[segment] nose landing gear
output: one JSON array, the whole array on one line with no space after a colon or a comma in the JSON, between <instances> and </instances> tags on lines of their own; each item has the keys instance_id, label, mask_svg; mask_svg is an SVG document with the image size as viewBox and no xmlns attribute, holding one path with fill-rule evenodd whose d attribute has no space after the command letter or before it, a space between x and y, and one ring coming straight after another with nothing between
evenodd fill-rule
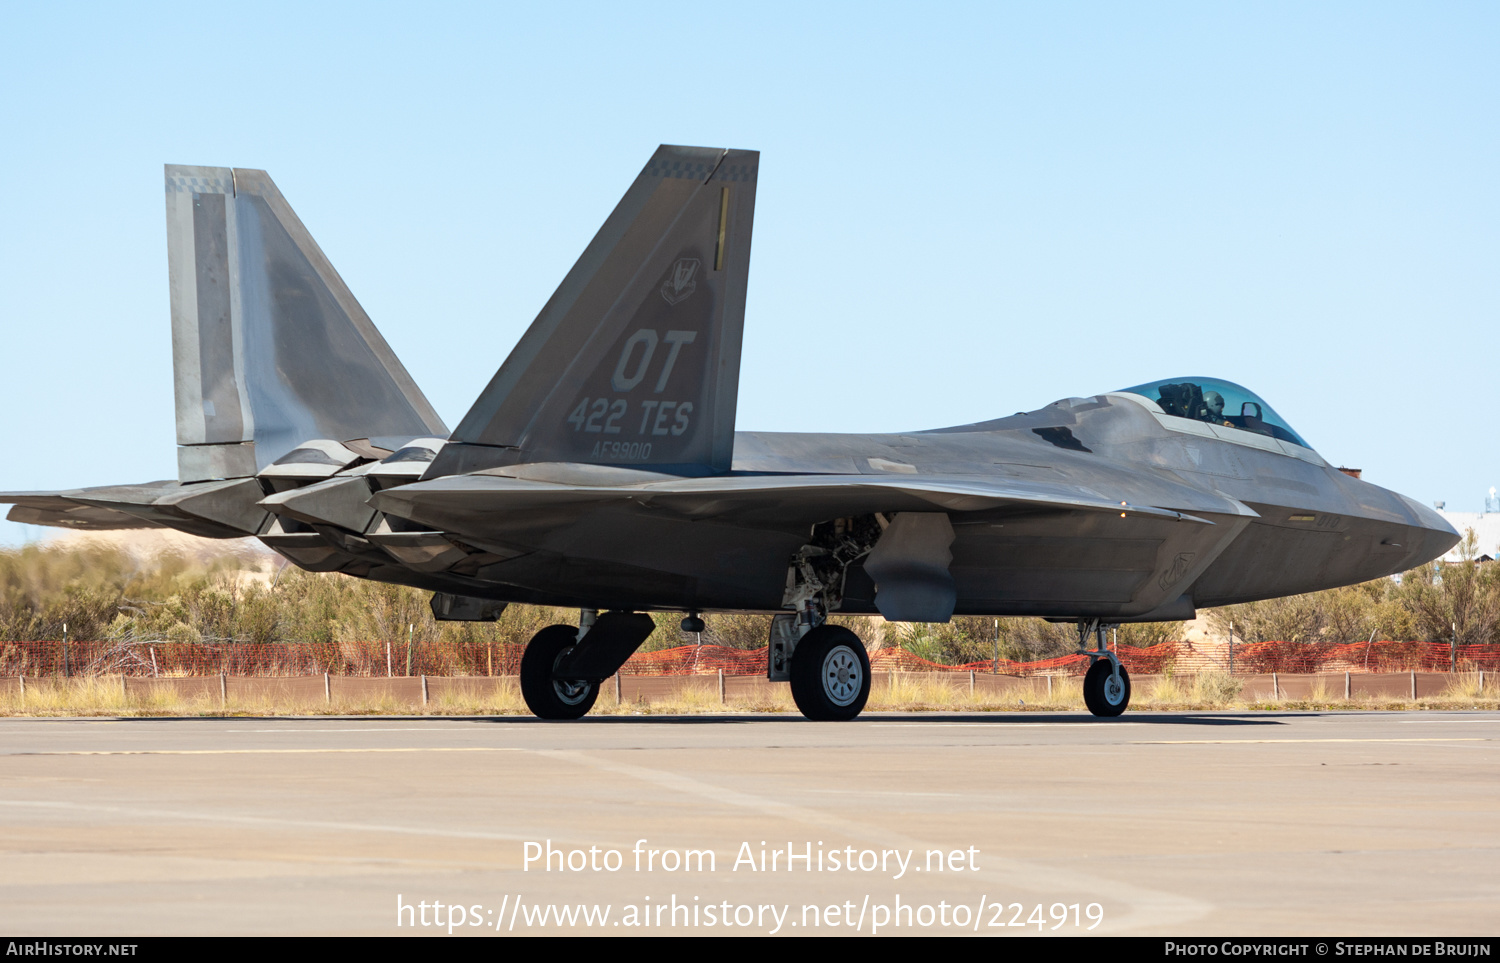
<instances>
[{"instance_id":1,"label":"nose landing gear","mask_svg":"<svg viewBox=\"0 0 1500 963\"><path fill-rule=\"evenodd\" d=\"M1092 662L1083 680L1083 693L1085 704L1093 715L1100 717L1116 717L1123 713L1129 705L1131 690L1129 675L1114 653L1108 651L1105 641L1106 626L1095 619L1079 622L1080 649L1090 656ZM1096 639L1096 648L1090 651L1084 647L1089 634Z\"/></svg>"}]
</instances>

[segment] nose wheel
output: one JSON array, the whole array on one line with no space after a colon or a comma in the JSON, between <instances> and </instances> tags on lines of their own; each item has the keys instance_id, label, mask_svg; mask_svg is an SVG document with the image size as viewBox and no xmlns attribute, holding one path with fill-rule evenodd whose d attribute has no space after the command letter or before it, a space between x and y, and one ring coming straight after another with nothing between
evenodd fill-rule
<instances>
[{"instance_id":1,"label":"nose wheel","mask_svg":"<svg viewBox=\"0 0 1500 963\"><path fill-rule=\"evenodd\" d=\"M1102 658L1092 664L1084 677L1083 692L1086 705L1093 715L1103 717L1115 717L1123 713L1129 704L1131 687L1127 669L1111 660Z\"/></svg>"},{"instance_id":2,"label":"nose wheel","mask_svg":"<svg viewBox=\"0 0 1500 963\"><path fill-rule=\"evenodd\" d=\"M796 705L806 718L816 721L844 721L857 717L867 702L871 684L869 659L862 642L853 632L843 627L825 624L807 632L798 643L792 657L791 674L791 691Z\"/></svg>"},{"instance_id":3,"label":"nose wheel","mask_svg":"<svg viewBox=\"0 0 1500 963\"><path fill-rule=\"evenodd\" d=\"M1106 642L1107 627L1096 618L1078 621L1080 653L1090 656L1091 664L1083 679L1083 694L1085 703L1090 712L1097 717L1116 717L1123 713L1130 703L1131 687L1128 673L1115 654L1109 651ZM1095 640L1095 648L1091 650L1086 647L1090 636Z\"/></svg>"}]
</instances>

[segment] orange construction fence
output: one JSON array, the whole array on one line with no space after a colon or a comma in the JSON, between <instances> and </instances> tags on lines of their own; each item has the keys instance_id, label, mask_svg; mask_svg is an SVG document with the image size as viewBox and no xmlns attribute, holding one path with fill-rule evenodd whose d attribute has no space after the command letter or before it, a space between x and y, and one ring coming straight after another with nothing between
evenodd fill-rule
<instances>
[{"instance_id":1,"label":"orange construction fence","mask_svg":"<svg viewBox=\"0 0 1500 963\"><path fill-rule=\"evenodd\" d=\"M224 674L246 676L331 675L350 676L495 676L517 674L523 645L479 642L451 644L370 641L333 643L189 643L165 641L69 641L0 642L0 676L48 676L57 675L200 676ZM1135 673L1222 671L1245 672L1374 672L1500 669L1500 645L1380 641L1352 644L1268 642L1206 645L1175 641L1146 648L1120 646L1116 651L1124 667ZM633 654L621 671L630 675L724 674L730 676L764 675L767 649L738 649L712 645L688 645ZM993 659L956 665L934 663L901 648L881 648L869 652L874 671L972 671L1017 676L1080 675L1087 669L1088 657L1080 654L1027 662Z\"/></svg>"}]
</instances>

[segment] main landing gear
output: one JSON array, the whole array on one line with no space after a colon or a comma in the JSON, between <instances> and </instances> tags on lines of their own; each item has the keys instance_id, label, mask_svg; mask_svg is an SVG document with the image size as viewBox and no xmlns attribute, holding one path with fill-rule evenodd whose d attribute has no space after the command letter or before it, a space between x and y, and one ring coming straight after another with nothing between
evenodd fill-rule
<instances>
[{"instance_id":1,"label":"main landing gear","mask_svg":"<svg viewBox=\"0 0 1500 963\"><path fill-rule=\"evenodd\" d=\"M858 716L868 700L871 684L871 667L865 648L858 636L846 628L825 623L809 630L797 642L791 658L790 683L794 702L805 717L814 721L846 721Z\"/></svg>"},{"instance_id":2,"label":"main landing gear","mask_svg":"<svg viewBox=\"0 0 1500 963\"><path fill-rule=\"evenodd\" d=\"M534 636L523 652L520 668L520 687L527 706L539 718L553 720L577 719L586 714L592 707L598 696L599 681L579 678L557 678L554 674L563 657L573 649L578 639L579 629L569 625L554 625L543 629Z\"/></svg>"},{"instance_id":3,"label":"main landing gear","mask_svg":"<svg viewBox=\"0 0 1500 963\"><path fill-rule=\"evenodd\" d=\"M1090 656L1091 664L1084 677L1083 692L1085 704L1093 715L1101 717L1116 717L1123 713L1130 703L1131 687L1128 672L1114 653L1108 651L1105 640L1106 626L1095 619L1078 622L1080 649ZM1085 649L1089 634L1095 636L1096 648L1092 650Z\"/></svg>"},{"instance_id":4,"label":"main landing gear","mask_svg":"<svg viewBox=\"0 0 1500 963\"><path fill-rule=\"evenodd\" d=\"M520 685L525 703L537 717L550 720L579 719L591 709L597 698L601 682L614 674L656 628L650 615L625 611L611 611L600 615L594 609L583 609L579 626L555 625L543 629L534 636L523 653L520 669Z\"/></svg>"}]
</instances>

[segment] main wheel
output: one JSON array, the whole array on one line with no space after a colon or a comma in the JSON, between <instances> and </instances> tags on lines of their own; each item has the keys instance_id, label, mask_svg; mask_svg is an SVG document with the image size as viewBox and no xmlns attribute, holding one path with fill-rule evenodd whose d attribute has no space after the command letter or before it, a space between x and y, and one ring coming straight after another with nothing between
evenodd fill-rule
<instances>
[{"instance_id":1,"label":"main wheel","mask_svg":"<svg viewBox=\"0 0 1500 963\"><path fill-rule=\"evenodd\" d=\"M870 663L864 645L852 631L839 626L823 625L809 631L798 643L793 653L791 671L791 691L796 705L806 718L816 721L844 721L857 717L868 700L871 683Z\"/></svg>"},{"instance_id":2,"label":"main wheel","mask_svg":"<svg viewBox=\"0 0 1500 963\"><path fill-rule=\"evenodd\" d=\"M520 668L520 684L523 697L529 709L540 719L559 720L580 718L591 709L598 695L598 682L594 680L555 679L553 673L558 662L576 643L578 631L575 626L555 625L543 629L534 636L523 652Z\"/></svg>"},{"instance_id":3,"label":"main wheel","mask_svg":"<svg viewBox=\"0 0 1500 963\"><path fill-rule=\"evenodd\" d=\"M1084 677L1083 692L1085 702L1092 715L1103 717L1114 717L1123 713L1129 704L1131 687L1127 670L1122 664L1119 669L1119 680L1115 679L1110 660L1101 658L1094 662Z\"/></svg>"}]
</instances>

